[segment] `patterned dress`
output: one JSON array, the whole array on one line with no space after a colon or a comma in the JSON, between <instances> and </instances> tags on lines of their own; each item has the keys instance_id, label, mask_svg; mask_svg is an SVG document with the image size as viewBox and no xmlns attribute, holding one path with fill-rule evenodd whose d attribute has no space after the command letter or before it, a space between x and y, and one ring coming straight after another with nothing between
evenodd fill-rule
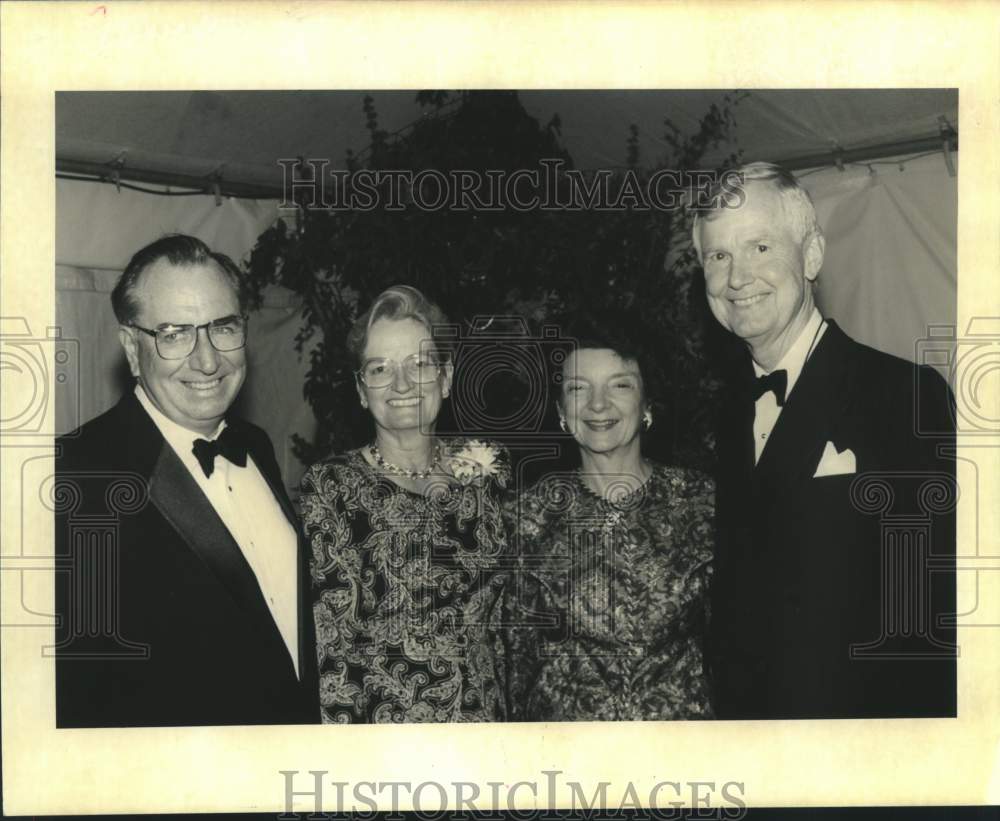
<instances>
[{"instance_id":1,"label":"patterned dress","mask_svg":"<svg viewBox=\"0 0 1000 821\"><path fill-rule=\"evenodd\" d=\"M714 488L710 479L697 472L655 465L651 477L642 487L613 504L589 490L578 473L544 478L506 510L520 568L508 584L505 634L508 658L508 707L511 720L655 720L712 718L708 686L702 660L702 642L707 620L707 596L713 547Z\"/></svg>"},{"instance_id":2,"label":"patterned dress","mask_svg":"<svg viewBox=\"0 0 1000 821\"><path fill-rule=\"evenodd\" d=\"M316 624L322 718L324 723L492 721L503 717L502 650L497 634L503 580L499 565L507 546L498 496L510 477L506 453L497 445L454 440L445 443L445 465L451 465L456 478L423 495L403 489L370 466L358 450L313 466L303 478L302 515L311 550L313 607ZM470 444L481 463L448 459Z\"/></svg>"}]
</instances>

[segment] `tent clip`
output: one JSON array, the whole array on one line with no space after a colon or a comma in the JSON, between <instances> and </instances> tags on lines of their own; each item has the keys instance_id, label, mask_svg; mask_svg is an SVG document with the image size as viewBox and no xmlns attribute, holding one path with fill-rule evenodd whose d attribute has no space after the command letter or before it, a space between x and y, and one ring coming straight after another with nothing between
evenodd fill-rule
<instances>
[{"instance_id":1,"label":"tent clip","mask_svg":"<svg viewBox=\"0 0 1000 821\"><path fill-rule=\"evenodd\" d=\"M949 176L953 178L956 176L956 172L953 159L951 153L951 145L956 133L947 119L943 114L937 117L942 141L942 151L945 163Z\"/></svg>"},{"instance_id":2,"label":"tent clip","mask_svg":"<svg viewBox=\"0 0 1000 821\"><path fill-rule=\"evenodd\" d=\"M222 191L223 175L222 173L225 163L223 163L214 170L211 175L211 190L217 207L222 206Z\"/></svg>"},{"instance_id":3,"label":"tent clip","mask_svg":"<svg viewBox=\"0 0 1000 821\"><path fill-rule=\"evenodd\" d=\"M108 164L111 169L111 181L115 184L117 193L121 193L121 169L126 165L126 160L127 150L121 150L115 159Z\"/></svg>"}]
</instances>

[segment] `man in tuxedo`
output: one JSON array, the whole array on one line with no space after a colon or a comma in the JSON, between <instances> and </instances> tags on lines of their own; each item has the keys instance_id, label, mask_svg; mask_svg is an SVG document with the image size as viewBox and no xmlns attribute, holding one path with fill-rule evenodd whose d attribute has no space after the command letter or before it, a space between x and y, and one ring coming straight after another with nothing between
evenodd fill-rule
<instances>
[{"instance_id":1,"label":"man in tuxedo","mask_svg":"<svg viewBox=\"0 0 1000 821\"><path fill-rule=\"evenodd\" d=\"M817 310L812 292L823 261L825 242L808 195L789 172L768 163L754 163L741 169L744 180L738 202L724 196L694 219L693 240L705 273L708 302L717 320L745 343L748 356L726 402L718 443L717 541L709 654L717 717L727 719L954 716L956 711L954 458L946 458L954 439L953 398L939 374L857 343ZM921 435L920 430L942 432L938 437Z\"/></svg>"},{"instance_id":2,"label":"man in tuxedo","mask_svg":"<svg viewBox=\"0 0 1000 821\"><path fill-rule=\"evenodd\" d=\"M308 607L307 570L296 515L287 498L271 444L264 430L228 414L246 376L247 316L240 271L232 261L193 237L172 234L136 252L111 295L121 341L136 385L113 408L57 442L55 501L57 555L64 566L57 573L56 709L58 727L104 727L314 723L319 715L312 619Z\"/></svg>"}]
</instances>

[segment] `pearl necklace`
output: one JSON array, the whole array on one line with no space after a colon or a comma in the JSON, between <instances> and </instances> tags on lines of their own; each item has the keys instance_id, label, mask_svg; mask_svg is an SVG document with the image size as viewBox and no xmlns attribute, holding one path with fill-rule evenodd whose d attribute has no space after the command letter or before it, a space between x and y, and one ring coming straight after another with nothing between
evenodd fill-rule
<instances>
[{"instance_id":1,"label":"pearl necklace","mask_svg":"<svg viewBox=\"0 0 1000 821\"><path fill-rule=\"evenodd\" d=\"M385 461L381 454L377 444L372 443L369 448L370 453L378 467L386 472L412 479L426 479L433 473L439 462L441 457L441 447L439 443L435 448L433 460L425 470L419 471L415 471L407 470L396 465Z\"/></svg>"}]
</instances>

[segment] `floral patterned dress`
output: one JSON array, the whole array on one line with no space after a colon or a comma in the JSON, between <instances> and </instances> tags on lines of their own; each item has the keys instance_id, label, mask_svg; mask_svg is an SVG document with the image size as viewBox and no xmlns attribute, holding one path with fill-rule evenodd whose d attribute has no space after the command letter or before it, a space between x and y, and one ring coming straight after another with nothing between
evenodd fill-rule
<instances>
[{"instance_id":1,"label":"floral patterned dress","mask_svg":"<svg viewBox=\"0 0 1000 821\"><path fill-rule=\"evenodd\" d=\"M500 569L506 546L499 496L510 477L506 451L488 442L452 440L445 443L443 463L455 478L423 496L398 486L368 464L359 450L313 466L303 478L301 504L306 535L310 543L313 605L316 626L322 719L324 723L492 721L503 717L502 646L496 637L504 577Z\"/></svg>"},{"instance_id":2,"label":"floral patterned dress","mask_svg":"<svg viewBox=\"0 0 1000 821\"><path fill-rule=\"evenodd\" d=\"M713 548L714 485L701 473L654 464L652 476L642 487L613 504L589 490L578 473L548 477L524 493L506 511L521 569L512 575L506 595L509 712L511 720L655 720L712 718L708 684L703 666L702 642L707 620L707 596Z\"/></svg>"}]
</instances>

